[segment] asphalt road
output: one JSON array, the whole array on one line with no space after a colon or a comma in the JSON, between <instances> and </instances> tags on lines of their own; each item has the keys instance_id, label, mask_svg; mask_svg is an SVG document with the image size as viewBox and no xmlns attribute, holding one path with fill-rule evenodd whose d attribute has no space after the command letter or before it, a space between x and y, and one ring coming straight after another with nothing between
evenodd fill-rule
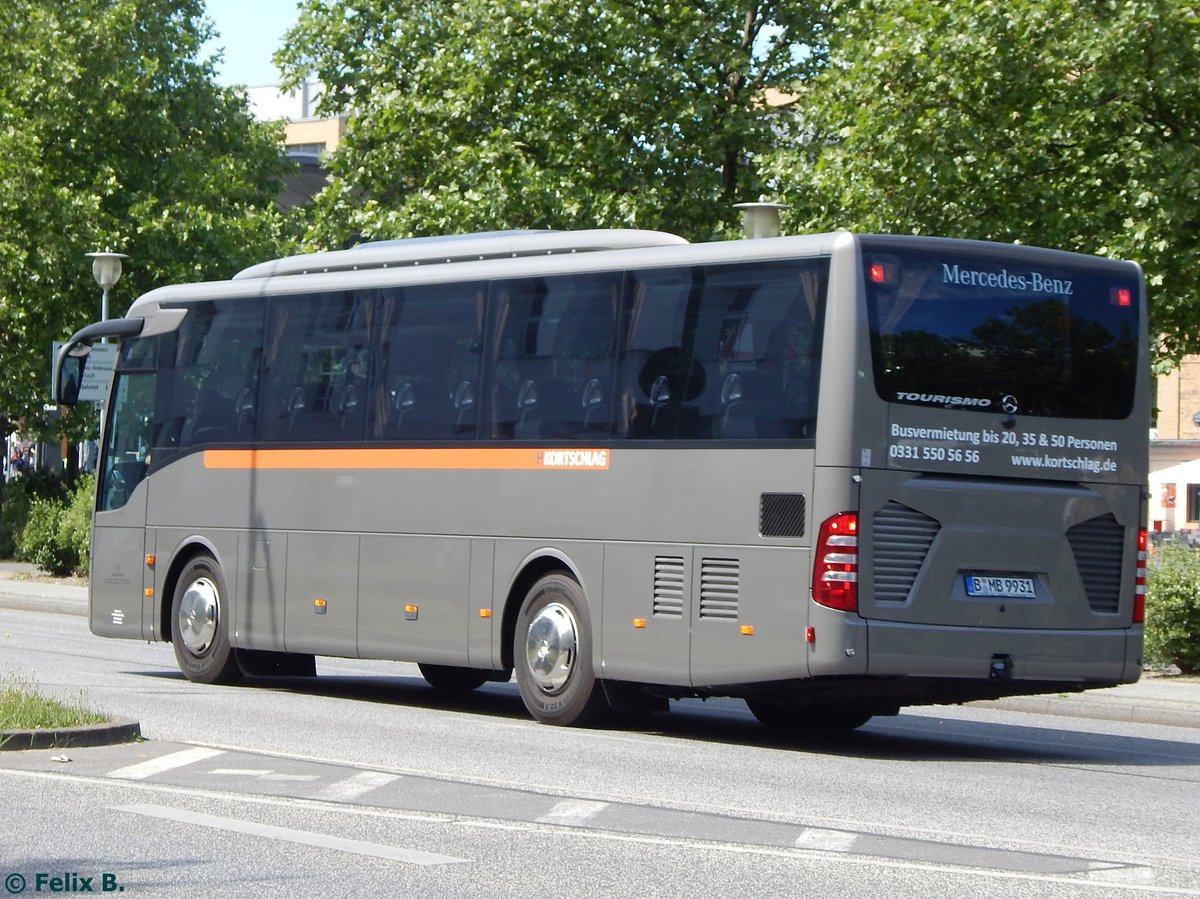
<instances>
[{"instance_id":1,"label":"asphalt road","mask_svg":"<svg viewBox=\"0 0 1200 899\"><path fill-rule=\"evenodd\" d=\"M1200 730L1055 717L975 707L926 709L872 722L854 735L792 746L772 738L737 701L673 702L672 712L601 730L555 729L528 720L513 684L491 686L451 700L425 686L412 665L320 659L318 678L229 687L195 686L179 676L170 647L95 638L78 617L0 609L0 673L16 672L50 692L139 720L147 743L87 750L0 753L0 877L15 894L49 893L55 883L140 896L346 895L351 896L1072 896L1199 895Z\"/></svg>"}]
</instances>

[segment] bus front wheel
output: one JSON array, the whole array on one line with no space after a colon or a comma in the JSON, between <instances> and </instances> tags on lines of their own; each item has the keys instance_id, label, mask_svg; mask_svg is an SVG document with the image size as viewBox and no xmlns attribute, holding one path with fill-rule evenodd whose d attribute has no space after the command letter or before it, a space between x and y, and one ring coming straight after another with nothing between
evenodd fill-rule
<instances>
[{"instance_id":1,"label":"bus front wheel","mask_svg":"<svg viewBox=\"0 0 1200 899\"><path fill-rule=\"evenodd\" d=\"M172 639L179 668L189 680L207 684L232 683L241 678L242 672L228 638L228 596L222 571L216 560L202 554L191 560L183 570L176 584L172 604Z\"/></svg>"},{"instance_id":2,"label":"bus front wheel","mask_svg":"<svg viewBox=\"0 0 1200 899\"><path fill-rule=\"evenodd\" d=\"M583 726L597 722L609 709L602 686L595 675L592 662L592 641L585 597L579 584L566 574L550 574L536 582L523 601L514 633L513 658L518 686L526 708L536 720L550 724Z\"/></svg>"}]
</instances>

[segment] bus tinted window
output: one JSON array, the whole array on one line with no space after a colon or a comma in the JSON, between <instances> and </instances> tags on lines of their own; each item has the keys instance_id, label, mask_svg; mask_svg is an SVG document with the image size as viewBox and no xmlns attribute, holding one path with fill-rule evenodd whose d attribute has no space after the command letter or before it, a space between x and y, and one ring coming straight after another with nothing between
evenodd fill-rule
<instances>
[{"instance_id":1,"label":"bus tinted window","mask_svg":"<svg viewBox=\"0 0 1200 899\"><path fill-rule=\"evenodd\" d=\"M271 301L265 343L265 365L258 433L259 441L326 441L361 440L364 435L371 356L368 350L368 333L373 302L369 293L338 292L312 296L275 298Z\"/></svg>"},{"instance_id":2,"label":"bus tinted window","mask_svg":"<svg viewBox=\"0 0 1200 899\"><path fill-rule=\"evenodd\" d=\"M179 331L164 343L159 374L155 463L166 461L171 450L205 444L248 441L253 438L262 347L263 304L256 300L221 303L208 302L192 305Z\"/></svg>"},{"instance_id":3,"label":"bus tinted window","mask_svg":"<svg viewBox=\"0 0 1200 899\"><path fill-rule=\"evenodd\" d=\"M632 438L681 439L765 439L811 437L816 415L815 405L820 352L820 328L828 266L827 260L812 260L638 272L632 275L628 335L620 361L621 433Z\"/></svg>"},{"instance_id":4,"label":"bus tinted window","mask_svg":"<svg viewBox=\"0 0 1200 899\"><path fill-rule=\"evenodd\" d=\"M1133 278L1094 270L1038 267L1017 258L1007 263L955 253L873 253L868 246L863 255L875 383L880 397L891 402L1073 418L1122 419L1131 413L1136 381L1139 289Z\"/></svg>"},{"instance_id":5,"label":"bus tinted window","mask_svg":"<svg viewBox=\"0 0 1200 899\"><path fill-rule=\"evenodd\" d=\"M483 284L467 283L421 286L386 291L382 304L382 335L372 436L383 439L418 440L472 439L476 435L485 290Z\"/></svg>"},{"instance_id":6,"label":"bus tinted window","mask_svg":"<svg viewBox=\"0 0 1200 899\"><path fill-rule=\"evenodd\" d=\"M596 275L565 276L497 282L491 286L494 330L492 373L489 394L491 437L529 439L541 437L580 438L610 434L612 421L612 393L618 313L622 281L621 274L608 273Z\"/></svg>"}]
</instances>

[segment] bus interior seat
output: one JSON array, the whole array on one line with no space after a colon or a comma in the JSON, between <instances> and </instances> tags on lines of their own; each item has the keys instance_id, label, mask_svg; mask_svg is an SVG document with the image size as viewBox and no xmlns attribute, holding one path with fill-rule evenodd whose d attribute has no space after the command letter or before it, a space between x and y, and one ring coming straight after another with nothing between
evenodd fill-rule
<instances>
[{"instance_id":1,"label":"bus interior seat","mask_svg":"<svg viewBox=\"0 0 1200 899\"><path fill-rule=\"evenodd\" d=\"M699 438L703 436L700 408L695 402L703 393L707 380L706 368L699 360L686 358L679 347L666 347L650 353L637 375L634 405L628 436L644 438Z\"/></svg>"},{"instance_id":2,"label":"bus interior seat","mask_svg":"<svg viewBox=\"0 0 1200 899\"><path fill-rule=\"evenodd\" d=\"M780 418L782 411L782 390L778 382L767 373L753 368L729 372L722 384L720 399L723 408L716 431L716 436L729 439L745 439L763 437L783 436Z\"/></svg>"}]
</instances>

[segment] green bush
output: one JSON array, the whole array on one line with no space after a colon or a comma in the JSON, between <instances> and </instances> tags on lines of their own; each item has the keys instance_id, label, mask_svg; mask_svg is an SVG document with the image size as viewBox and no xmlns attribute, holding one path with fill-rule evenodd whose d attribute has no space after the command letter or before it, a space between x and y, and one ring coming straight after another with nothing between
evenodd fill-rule
<instances>
[{"instance_id":1,"label":"green bush","mask_svg":"<svg viewBox=\"0 0 1200 899\"><path fill-rule=\"evenodd\" d=\"M63 548L73 556L75 569L78 574L84 575L88 574L89 562L92 513L94 503L95 480L90 474L79 478L71 493L59 524L58 541Z\"/></svg>"},{"instance_id":2,"label":"green bush","mask_svg":"<svg viewBox=\"0 0 1200 899\"><path fill-rule=\"evenodd\" d=\"M5 482L0 503L0 558L9 559L17 557L20 538L26 524L31 503L35 498L63 500L67 494L65 486L56 472L36 469L27 471Z\"/></svg>"},{"instance_id":3,"label":"green bush","mask_svg":"<svg viewBox=\"0 0 1200 899\"><path fill-rule=\"evenodd\" d=\"M1184 673L1200 672L1200 552L1178 545L1167 544L1159 548L1151 555L1148 566L1145 635L1145 653L1148 663L1160 665L1176 665Z\"/></svg>"},{"instance_id":4,"label":"green bush","mask_svg":"<svg viewBox=\"0 0 1200 899\"><path fill-rule=\"evenodd\" d=\"M75 573L86 573L88 565L91 513L94 479L87 476L80 479L66 501L54 498L33 498L29 503L27 519L17 545L18 558L31 562L51 574L60 576Z\"/></svg>"}]
</instances>

